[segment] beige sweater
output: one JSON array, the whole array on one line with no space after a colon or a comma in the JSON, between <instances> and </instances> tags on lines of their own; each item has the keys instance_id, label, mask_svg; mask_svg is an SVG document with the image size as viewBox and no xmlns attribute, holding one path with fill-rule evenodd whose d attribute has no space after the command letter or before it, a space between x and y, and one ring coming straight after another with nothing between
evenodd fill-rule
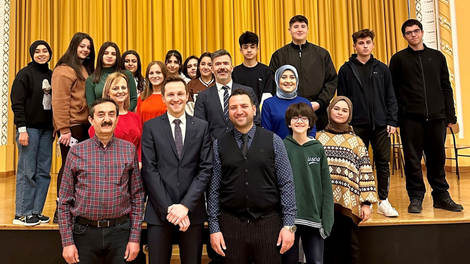
<instances>
[{"instance_id":1,"label":"beige sweater","mask_svg":"<svg viewBox=\"0 0 470 264\"><path fill-rule=\"evenodd\" d=\"M85 80L80 80L73 69L73 68L64 64L55 68L52 77L52 98L53 120L55 131L60 131L61 134L70 132L70 127L88 123L88 108L85 93L85 81L88 75L86 69L82 66L82 73L85 78Z\"/></svg>"}]
</instances>

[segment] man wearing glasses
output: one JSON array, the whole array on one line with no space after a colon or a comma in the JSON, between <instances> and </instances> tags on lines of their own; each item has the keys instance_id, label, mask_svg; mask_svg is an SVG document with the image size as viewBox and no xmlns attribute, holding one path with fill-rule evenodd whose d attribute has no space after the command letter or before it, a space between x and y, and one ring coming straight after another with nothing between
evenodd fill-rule
<instances>
[{"instance_id":1,"label":"man wearing glasses","mask_svg":"<svg viewBox=\"0 0 470 264\"><path fill-rule=\"evenodd\" d=\"M449 74L445 57L441 52L427 47L423 42L423 25L415 19L409 19L402 26L402 33L409 46L392 56L389 67L392 75L393 84L398 104L398 118L403 147L405 162L406 188L410 199L410 204L408 208L408 213L420 213L425 192L425 186L421 169L421 162L423 151L426 158L426 170L428 181L432 188L433 207L453 211L462 211L463 207L452 200L448 192L449 187L444 170L445 160L445 151L444 146L446 135L446 127L451 127L456 121L452 87L449 80Z\"/></svg>"}]
</instances>

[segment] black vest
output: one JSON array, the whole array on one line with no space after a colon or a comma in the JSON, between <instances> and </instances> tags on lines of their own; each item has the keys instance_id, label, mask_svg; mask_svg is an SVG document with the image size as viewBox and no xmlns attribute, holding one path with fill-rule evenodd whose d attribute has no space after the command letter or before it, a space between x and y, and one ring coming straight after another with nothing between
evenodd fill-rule
<instances>
[{"instance_id":1,"label":"black vest","mask_svg":"<svg viewBox=\"0 0 470 264\"><path fill-rule=\"evenodd\" d=\"M218 138L218 145L221 164L222 179L220 189L220 210L226 212L239 216L250 215L254 218L269 214L276 211L280 211L280 205L278 181L275 171L274 162L275 158L273 142L273 133L260 127L256 127L256 131L250 148L246 157L243 156L241 151L236 142L233 129Z\"/></svg>"}]
</instances>

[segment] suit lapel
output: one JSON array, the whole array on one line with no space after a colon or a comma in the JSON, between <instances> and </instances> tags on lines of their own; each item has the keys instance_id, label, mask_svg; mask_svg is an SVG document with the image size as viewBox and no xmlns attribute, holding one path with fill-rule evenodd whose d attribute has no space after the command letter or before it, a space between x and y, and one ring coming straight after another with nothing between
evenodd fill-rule
<instances>
[{"instance_id":1,"label":"suit lapel","mask_svg":"<svg viewBox=\"0 0 470 264\"><path fill-rule=\"evenodd\" d=\"M225 118L223 111L222 104L221 106L220 100L221 100L219 95L218 90L216 85L214 85L212 90L211 88L211 92L212 96L211 100L214 100L219 113L223 121L226 123Z\"/></svg>"},{"instance_id":2,"label":"suit lapel","mask_svg":"<svg viewBox=\"0 0 470 264\"><path fill-rule=\"evenodd\" d=\"M176 157L178 157L176 149L175 141L173 137L173 133L172 133L168 117L167 113L164 113L164 114L160 116L162 129L167 140L169 142L172 149Z\"/></svg>"},{"instance_id":3,"label":"suit lapel","mask_svg":"<svg viewBox=\"0 0 470 264\"><path fill-rule=\"evenodd\" d=\"M182 153L181 157L181 161L184 157L184 156L189 144L193 138L194 130L195 132L194 126L194 122L193 117L187 114L185 114L186 116L186 129L185 136Z\"/></svg>"}]
</instances>

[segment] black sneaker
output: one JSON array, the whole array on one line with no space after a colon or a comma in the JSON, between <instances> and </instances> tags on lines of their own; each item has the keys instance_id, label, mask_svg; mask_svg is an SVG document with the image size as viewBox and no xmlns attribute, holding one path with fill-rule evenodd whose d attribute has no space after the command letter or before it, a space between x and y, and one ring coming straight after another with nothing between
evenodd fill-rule
<instances>
[{"instance_id":1,"label":"black sneaker","mask_svg":"<svg viewBox=\"0 0 470 264\"><path fill-rule=\"evenodd\" d=\"M50 221L50 217L42 215L43 214L33 214L33 217L35 217L39 219L40 221L40 223L48 223Z\"/></svg>"},{"instance_id":2,"label":"black sneaker","mask_svg":"<svg viewBox=\"0 0 470 264\"><path fill-rule=\"evenodd\" d=\"M410 204L408 208L408 212L411 213L421 213L422 209L422 201L416 199L412 199Z\"/></svg>"},{"instance_id":3,"label":"black sneaker","mask_svg":"<svg viewBox=\"0 0 470 264\"><path fill-rule=\"evenodd\" d=\"M456 203L449 197L446 198L437 200L434 200L433 205L434 208L438 208L451 211L458 212L463 210L464 209L462 205Z\"/></svg>"},{"instance_id":4,"label":"black sneaker","mask_svg":"<svg viewBox=\"0 0 470 264\"><path fill-rule=\"evenodd\" d=\"M28 216L15 216L14 221L13 219L13 224L17 225L30 226L38 225L40 222L40 220L32 215Z\"/></svg>"}]
</instances>

